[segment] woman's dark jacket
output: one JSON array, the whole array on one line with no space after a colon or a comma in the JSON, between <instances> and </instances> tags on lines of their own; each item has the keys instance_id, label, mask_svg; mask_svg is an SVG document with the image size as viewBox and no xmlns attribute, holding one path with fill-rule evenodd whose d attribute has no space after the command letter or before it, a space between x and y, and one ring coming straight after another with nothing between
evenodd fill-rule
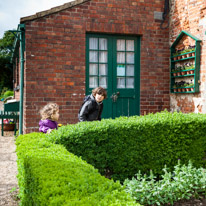
<instances>
[{"instance_id":1,"label":"woman's dark jacket","mask_svg":"<svg viewBox=\"0 0 206 206\"><path fill-rule=\"evenodd\" d=\"M78 115L79 120L80 122L83 121L93 121L97 120L101 121L101 116L103 109L103 102L97 103L93 95L91 93L90 98L90 99L84 103Z\"/></svg>"}]
</instances>

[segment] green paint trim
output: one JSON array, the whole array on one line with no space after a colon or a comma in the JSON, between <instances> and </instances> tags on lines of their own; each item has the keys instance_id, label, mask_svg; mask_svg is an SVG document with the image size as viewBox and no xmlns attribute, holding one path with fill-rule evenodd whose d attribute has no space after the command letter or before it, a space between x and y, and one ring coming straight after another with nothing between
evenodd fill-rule
<instances>
[{"instance_id":1,"label":"green paint trim","mask_svg":"<svg viewBox=\"0 0 206 206\"><path fill-rule=\"evenodd\" d=\"M89 88L89 38L94 37L99 39L100 38L106 38L108 41L108 85L107 89L108 95L108 99L104 101L113 108L113 111L112 118L115 118L114 114L118 113L114 111L118 108L115 108L116 105L112 102L111 95L120 91L121 98L125 99L123 98L131 97L135 98L135 104L136 106L133 111L134 111L136 115L140 115L140 45L141 41L140 36L120 35L105 34L87 33L86 36L86 67L85 71L86 77L85 76L86 82L85 96L91 93L91 88ZM117 39L121 39L128 40L130 39L135 41L135 60L134 64L135 68L135 76L134 74L135 82L134 89L124 88L126 89L120 88L121 89L116 88L117 82L116 75L117 71L116 70L117 66L116 57L117 59L116 42ZM109 55L112 53L114 55Z\"/></svg>"},{"instance_id":2,"label":"green paint trim","mask_svg":"<svg viewBox=\"0 0 206 206\"><path fill-rule=\"evenodd\" d=\"M24 60L25 42L25 25L23 24L19 24L17 30L9 31L11 32L15 35L15 39L13 47L14 48L12 54L11 61L12 63L16 55L16 49L18 52L19 45L20 47L20 98L19 113L20 111L19 120L19 135L23 134L23 105L24 87Z\"/></svg>"},{"instance_id":3,"label":"green paint trim","mask_svg":"<svg viewBox=\"0 0 206 206\"><path fill-rule=\"evenodd\" d=\"M198 41L202 41L200 39L190 33L191 32L185 31L184 30L182 31L181 32L176 39L172 45L171 48L174 48L179 42L184 35L186 35L190 37L196 41L197 42Z\"/></svg>"},{"instance_id":4,"label":"green paint trim","mask_svg":"<svg viewBox=\"0 0 206 206\"><path fill-rule=\"evenodd\" d=\"M24 25L20 25L20 31L21 29L20 36L20 55L21 53L20 59L21 57L20 64L21 62L20 69L20 108L19 125L19 135L23 134L23 103L24 99L23 101L24 91L24 55L25 45L24 47L25 43L24 44L25 40L25 30Z\"/></svg>"},{"instance_id":5,"label":"green paint trim","mask_svg":"<svg viewBox=\"0 0 206 206\"><path fill-rule=\"evenodd\" d=\"M201 52L200 54L201 48L201 44L200 46L201 40L196 37L190 33L185 31L182 31L177 38L170 48L170 93L198 93L199 91L200 70L200 58ZM189 57L182 59L177 60L173 60L173 53L175 52L175 48L176 46L184 35L186 35L194 39L196 48L194 52L195 52L195 56ZM195 67L194 74L188 75L172 76L174 72L171 70L175 68L175 62L187 61L189 59L194 59ZM193 76L194 82L194 91L188 92L174 92L173 86L175 82L175 79L180 78L187 77ZM193 52L189 52L187 53L191 53ZM183 55L179 55L177 56L181 56ZM181 88L186 88L184 87L183 87ZM187 54L186 52L185 54Z\"/></svg>"}]
</instances>

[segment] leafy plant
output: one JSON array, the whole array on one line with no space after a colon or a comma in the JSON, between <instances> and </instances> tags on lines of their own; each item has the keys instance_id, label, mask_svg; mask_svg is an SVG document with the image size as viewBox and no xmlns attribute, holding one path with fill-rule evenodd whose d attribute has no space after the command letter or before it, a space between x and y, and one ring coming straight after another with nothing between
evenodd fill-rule
<instances>
[{"instance_id":1,"label":"leafy plant","mask_svg":"<svg viewBox=\"0 0 206 206\"><path fill-rule=\"evenodd\" d=\"M188 166L184 165L180 165L180 160L175 167L173 173L168 171L166 167L163 169L164 174L161 176L161 180L157 181L151 170L149 177L146 175L142 175L140 171L135 177L130 180L125 180L124 184L126 187L126 191L133 196L136 200L142 204L147 205L159 205L168 204L168 203L172 204L176 201L185 199L189 199L193 196L198 197L200 193L204 192L206 195L206 170L202 168L194 168L191 162L189 162Z\"/></svg>"},{"instance_id":2,"label":"leafy plant","mask_svg":"<svg viewBox=\"0 0 206 206\"><path fill-rule=\"evenodd\" d=\"M174 54L173 52L173 57L178 56L180 54L177 50Z\"/></svg>"},{"instance_id":3,"label":"leafy plant","mask_svg":"<svg viewBox=\"0 0 206 206\"><path fill-rule=\"evenodd\" d=\"M191 52L193 50L191 49L185 49L185 51L184 49L185 53Z\"/></svg>"},{"instance_id":4,"label":"leafy plant","mask_svg":"<svg viewBox=\"0 0 206 206\"><path fill-rule=\"evenodd\" d=\"M3 96L5 98L10 97L8 96L13 96L14 94L14 92L12 91L6 91Z\"/></svg>"},{"instance_id":5,"label":"leafy plant","mask_svg":"<svg viewBox=\"0 0 206 206\"><path fill-rule=\"evenodd\" d=\"M184 49L183 48L180 52L180 54L182 54L186 53Z\"/></svg>"},{"instance_id":6,"label":"leafy plant","mask_svg":"<svg viewBox=\"0 0 206 206\"><path fill-rule=\"evenodd\" d=\"M187 70L194 69L194 65L192 63L188 62L184 64L184 69Z\"/></svg>"},{"instance_id":7,"label":"leafy plant","mask_svg":"<svg viewBox=\"0 0 206 206\"><path fill-rule=\"evenodd\" d=\"M174 83L173 88L177 88L177 84L175 84Z\"/></svg>"},{"instance_id":8,"label":"leafy plant","mask_svg":"<svg viewBox=\"0 0 206 206\"><path fill-rule=\"evenodd\" d=\"M4 38L0 39L0 90L1 92L4 87L9 87L7 88L12 89L12 84L13 74L12 67L10 61L10 60L12 49L13 44L15 36L10 32L6 31L8 32L5 32L3 37Z\"/></svg>"},{"instance_id":9,"label":"leafy plant","mask_svg":"<svg viewBox=\"0 0 206 206\"><path fill-rule=\"evenodd\" d=\"M189 83L187 82L182 86L187 87L189 86Z\"/></svg>"},{"instance_id":10,"label":"leafy plant","mask_svg":"<svg viewBox=\"0 0 206 206\"><path fill-rule=\"evenodd\" d=\"M189 49L191 49L191 51L195 51L196 46L194 44L193 46L191 45L190 44Z\"/></svg>"},{"instance_id":11,"label":"leafy plant","mask_svg":"<svg viewBox=\"0 0 206 206\"><path fill-rule=\"evenodd\" d=\"M11 193L17 190L16 187L14 187L10 190L10 194Z\"/></svg>"},{"instance_id":12,"label":"leafy plant","mask_svg":"<svg viewBox=\"0 0 206 206\"><path fill-rule=\"evenodd\" d=\"M115 206L141 206L133 200L129 194L125 192L121 184L108 179L100 175L95 168L84 161L80 158L69 152L61 145L57 145L49 142L43 133L31 133L26 135L20 135L16 141L17 146L18 182L20 190L20 194L19 195L21 200L20 205L34 205L49 206L53 205L88 206L96 205Z\"/></svg>"},{"instance_id":13,"label":"leafy plant","mask_svg":"<svg viewBox=\"0 0 206 206\"><path fill-rule=\"evenodd\" d=\"M189 45L189 46L181 52L185 53L189 53L190 52L195 51L196 46L195 45L193 46Z\"/></svg>"},{"instance_id":14,"label":"leafy plant","mask_svg":"<svg viewBox=\"0 0 206 206\"><path fill-rule=\"evenodd\" d=\"M175 67L175 71L177 71L177 72L182 70L184 68L180 65L176 65Z\"/></svg>"},{"instance_id":15,"label":"leafy plant","mask_svg":"<svg viewBox=\"0 0 206 206\"><path fill-rule=\"evenodd\" d=\"M178 51L177 49L175 53L173 53L173 56L177 56L181 54L182 54L184 49L178 49Z\"/></svg>"},{"instance_id":16,"label":"leafy plant","mask_svg":"<svg viewBox=\"0 0 206 206\"><path fill-rule=\"evenodd\" d=\"M9 88L4 88L2 91L1 96L0 94L0 99L4 99L10 96L13 96L14 94L14 92L9 90L7 89Z\"/></svg>"},{"instance_id":17,"label":"leafy plant","mask_svg":"<svg viewBox=\"0 0 206 206\"><path fill-rule=\"evenodd\" d=\"M181 82L176 82L175 81L176 87L185 87L183 86L187 83L185 81L179 81Z\"/></svg>"}]
</instances>

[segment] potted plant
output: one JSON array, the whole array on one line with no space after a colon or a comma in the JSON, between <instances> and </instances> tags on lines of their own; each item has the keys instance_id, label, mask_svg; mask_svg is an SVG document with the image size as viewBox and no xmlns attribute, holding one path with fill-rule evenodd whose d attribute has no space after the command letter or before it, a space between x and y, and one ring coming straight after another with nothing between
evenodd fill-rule
<instances>
[{"instance_id":1,"label":"potted plant","mask_svg":"<svg viewBox=\"0 0 206 206\"><path fill-rule=\"evenodd\" d=\"M185 52L187 57L190 57L191 55L192 54L188 52L191 52L191 48L190 47L186 47L188 48L185 48Z\"/></svg>"},{"instance_id":2,"label":"potted plant","mask_svg":"<svg viewBox=\"0 0 206 206\"><path fill-rule=\"evenodd\" d=\"M176 70L174 69L172 69L172 74L173 76L177 76Z\"/></svg>"},{"instance_id":3,"label":"potted plant","mask_svg":"<svg viewBox=\"0 0 206 206\"><path fill-rule=\"evenodd\" d=\"M186 73L186 71L184 71L185 69L184 65L182 66L181 75L185 75Z\"/></svg>"},{"instance_id":4,"label":"potted plant","mask_svg":"<svg viewBox=\"0 0 206 206\"><path fill-rule=\"evenodd\" d=\"M190 89L189 84L188 82L185 82L184 87L185 87L185 91L188 91L186 92L190 91L191 87Z\"/></svg>"},{"instance_id":5,"label":"potted plant","mask_svg":"<svg viewBox=\"0 0 206 206\"><path fill-rule=\"evenodd\" d=\"M182 88L178 88L178 90L177 88L178 92L182 92Z\"/></svg>"},{"instance_id":6,"label":"potted plant","mask_svg":"<svg viewBox=\"0 0 206 206\"><path fill-rule=\"evenodd\" d=\"M190 74L194 74L194 70L190 70Z\"/></svg>"},{"instance_id":7,"label":"potted plant","mask_svg":"<svg viewBox=\"0 0 206 206\"><path fill-rule=\"evenodd\" d=\"M183 48L180 52L181 56L183 59L187 57L185 53L185 50Z\"/></svg>"},{"instance_id":8,"label":"potted plant","mask_svg":"<svg viewBox=\"0 0 206 206\"><path fill-rule=\"evenodd\" d=\"M189 88L189 91L194 91L194 84L192 79L191 81L187 83L187 87Z\"/></svg>"},{"instance_id":9,"label":"potted plant","mask_svg":"<svg viewBox=\"0 0 206 206\"><path fill-rule=\"evenodd\" d=\"M184 69L189 71L186 71L187 74L191 74L190 71L191 69L194 69L194 67L194 65L192 63L188 62L184 64ZM194 72L194 70L193 70L193 74Z\"/></svg>"},{"instance_id":10,"label":"potted plant","mask_svg":"<svg viewBox=\"0 0 206 206\"><path fill-rule=\"evenodd\" d=\"M173 86L173 91L176 92L177 92L177 86L176 82Z\"/></svg>"},{"instance_id":11,"label":"potted plant","mask_svg":"<svg viewBox=\"0 0 206 206\"><path fill-rule=\"evenodd\" d=\"M185 92L187 90L184 88L186 83L185 81L181 81L177 83L178 85L178 92Z\"/></svg>"},{"instance_id":12,"label":"potted plant","mask_svg":"<svg viewBox=\"0 0 206 206\"><path fill-rule=\"evenodd\" d=\"M189 86L192 92L193 90L194 92L194 83L190 83Z\"/></svg>"},{"instance_id":13,"label":"potted plant","mask_svg":"<svg viewBox=\"0 0 206 206\"><path fill-rule=\"evenodd\" d=\"M15 125L13 121L11 120L5 119L4 121L3 119L3 124L4 122L3 127L4 131L14 131Z\"/></svg>"},{"instance_id":14,"label":"potted plant","mask_svg":"<svg viewBox=\"0 0 206 206\"><path fill-rule=\"evenodd\" d=\"M175 53L174 52L174 56L177 56L177 59L181 59L181 55L182 49L177 49Z\"/></svg>"},{"instance_id":15,"label":"potted plant","mask_svg":"<svg viewBox=\"0 0 206 206\"><path fill-rule=\"evenodd\" d=\"M195 56L195 45L191 46L190 46L192 54L192 56Z\"/></svg>"},{"instance_id":16,"label":"potted plant","mask_svg":"<svg viewBox=\"0 0 206 206\"><path fill-rule=\"evenodd\" d=\"M189 57L193 55L194 56L195 55L194 50L195 52L195 44L194 46L188 45L190 46L185 47L185 50L184 50L186 54L187 52L186 56Z\"/></svg>"},{"instance_id":17,"label":"potted plant","mask_svg":"<svg viewBox=\"0 0 206 206\"><path fill-rule=\"evenodd\" d=\"M178 53L177 49L175 53L173 53L173 59L176 60L179 58L177 56L179 55L179 51Z\"/></svg>"},{"instance_id":18,"label":"potted plant","mask_svg":"<svg viewBox=\"0 0 206 206\"><path fill-rule=\"evenodd\" d=\"M188 57L193 56L195 56L195 45L193 46L190 45L186 51L191 53L188 53Z\"/></svg>"},{"instance_id":19,"label":"potted plant","mask_svg":"<svg viewBox=\"0 0 206 206\"><path fill-rule=\"evenodd\" d=\"M188 89L187 86L188 88L188 83L186 81L184 85L182 85L186 88L184 88L184 92L189 90Z\"/></svg>"},{"instance_id":20,"label":"potted plant","mask_svg":"<svg viewBox=\"0 0 206 206\"><path fill-rule=\"evenodd\" d=\"M178 76L182 75L181 74L182 66L180 65L176 67L177 75Z\"/></svg>"}]
</instances>

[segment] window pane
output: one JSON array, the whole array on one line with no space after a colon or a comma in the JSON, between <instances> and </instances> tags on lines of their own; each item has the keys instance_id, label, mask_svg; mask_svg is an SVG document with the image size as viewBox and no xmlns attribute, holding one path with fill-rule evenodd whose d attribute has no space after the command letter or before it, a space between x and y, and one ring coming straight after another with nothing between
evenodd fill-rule
<instances>
[{"instance_id":1,"label":"window pane","mask_svg":"<svg viewBox=\"0 0 206 206\"><path fill-rule=\"evenodd\" d=\"M125 65L117 65L117 76L125 76Z\"/></svg>"},{"instance_id":2,"label":"window pane","mask_svg":"<svg viewBox=\"0 0 206 206\"><path fill-rule=\"evenodd\" d=\"M117 51L125 51L125 40L119 40L121 39L117 40Z\"/></svg>"},{"instance_id":3,"label":"window pane","mask_svg":"<svg viewBox=\"0 0 206 206\"><path fill-rule=\"evenodd\" d=\"M99 41L99 50L107 50L107 39L103 38L100 38Z\"/></svg>"},{"instance_id":4,"label":"window pane","mask_svg":"<svg viewBox=\"0 0 206 206\"><path fill-rule=\"evenodd\" d=\"M134 78L132 77L128 77L130 78L126 78L126 88L134 88Z\"/></svg>"},{"instance_id":5,"label":"window pane","mask_svg":"<svg viewBox=\"0 0 206 206\"><path fill-rule=\"evenodd\" d=\"M98 86L98 77L90 77L89 80L89 86L90 88L94 88Z\"/></svg>"},{"instance_id":6,"label":"window pane","mask_svg":"<svg viewBox=\"0 0 206 206\"><path fill-rule=\"evenodd\" d=\"M107 75L107 70L108 72L107 68L107 64L100 64L99 67L99 73L100 77L102 75Z\"/></svg>"},{"instance_id":7,"label":"window pane","mask_svg":"<svg viewBox=\"0 0 206 206\"><path fill-rule=\"evenodd\" d=\"M134 65L127 65L126 72L126 76L134 76Z\"/></svg>"},{"instance_id":8,"label":"window pane","mask_svg":"<svg viewBox=\"0 0 206 206\"><path fill-rule=\"evenodd\" d=\"M89 54L89 61L92 62L98 62L98 52L94 51L90 51Z\"/></svg>"},{"instance_id":9,"label":"window pane","mask_svg":"<svg viewBox=\"0 0 206 206\"><path fill-rule=\"evenodd\" d=\"M117 78L117 88L125 88L125 78Z\"/></svg>"},{"instance_id":10,"label":"window pane","mask_svg":"<svg viewBox=\"0 0 206 206\"><path fill-rule=\"evenodd\" d=\"M107 52L99 52L99 62L103 63L107 63Z\"/></svg>"},{"instance_id":11,"label":"window pane","mask_svg":"<svg viewBox=\"0 0 206 206\"><path fill-rule=\"evenodd\" d=\"M89 64L89 75L98 75L98 64Z\"/></svg>"},{"instance_id":12,"label":"window pane","mask_svg":"<svg viewBox=\"0 0 206 206\"><path fill-rule=\"evenodd\" d=\"M99 80L99 86L104 87L102 88L107 88L107 77L100 77Z\"/></svg>"},{"instance_id":13,"label":"window pane","mask_svg":"<svg viewBox=\"0 0 206 206\"><path fill-rule=\"evenodd\" d=\"M127 52L126 56L127 62L128 63L129 63L133 64L134 62L134 52Z\"/></svg>"},{"instance_id":14,"label":"window pane","mask_svg":"<svg viewBox=\"0 0 206 206\"><path fill-rule=\"evenodd\" d=\"M125 52L117 52L117 63L125 63Z\"/></svg>"},{"instance_id":15,"label":"window pane","mask_svg":"<svg viewBox=\"0 0 206 206\"><path fill-rule=\"evenodd\" d=\"M126 43L126 50L129 51L134 51L134 40L127 40Z\"/></svg>"},{"instance_id":16,"label":"window pane","mask_svg":"<svg viewBox=\"0 0 206 206\"><path fill-rule=\"evenodd\" d=\"M97 51L98 47L98 38L89 38L89 49L96 49Z\"/></svg>"}]
</instances>

